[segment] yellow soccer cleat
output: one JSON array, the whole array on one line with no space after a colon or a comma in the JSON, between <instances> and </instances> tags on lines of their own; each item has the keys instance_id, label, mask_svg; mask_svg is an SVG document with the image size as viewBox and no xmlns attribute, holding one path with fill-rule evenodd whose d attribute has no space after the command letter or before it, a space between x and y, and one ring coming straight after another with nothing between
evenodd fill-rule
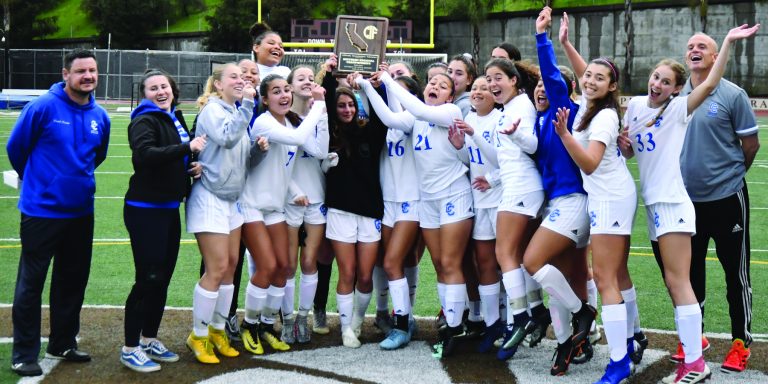
<instances>
[{"instance_id":1,"label":"yellow soccer cleat","mask_svg":"<svg viewBox=\"0 0 768 384\"><path fill-rule=\"evenodd\" d=\"M251 353L258 355L262 355L264 351L258 335L258 324L250 324L244 320L241 325L241 338L245 349Z\"/></svg>"},{"instance_id":2,"label":"yellow soccer cleat","mask_svg":"<svg viewBox=\"0 0 768 384\"><path fill-rule=\"evenodd\" d=\"M206 364L217 364L221 362L216 356L213 350L213 346L208 337L198 337L192 332L187 339L186 344L188 348L192 351L199 362Z\"/></svg>"},{"instance_id":3,"label":"yellow soccer cleat","mask_svg":"<svg viewBox=\"0 0 768 384\"><path fill-rule=\"evenodd\" d=\"M290 346L286 343L279 339L274 333L273 325L267 324L262 324L259 335L261 340L264 340L273 350L278 351L286 351L290 350Z\"/></svg>"},{"instance_id":4,"label":"yellow soccer cleat","mask_svg":"<svg viewBox=\"0 0 768 384\"><path fill-rule=\"evenodd\" d=\"M240 353L230 345L230 342L228 337L224 330L218 330L209 325L209 338L210 342L214 345L216 351L221 355L227 357L237 357Z\"/></svg>"}]
</instances>

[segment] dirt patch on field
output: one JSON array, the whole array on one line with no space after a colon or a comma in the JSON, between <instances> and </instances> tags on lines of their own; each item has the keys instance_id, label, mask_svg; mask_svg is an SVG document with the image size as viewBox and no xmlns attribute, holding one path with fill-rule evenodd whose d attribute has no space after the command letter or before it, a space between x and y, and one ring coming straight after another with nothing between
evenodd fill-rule
<instances>
[{"instance_id":1,"label":"dirt patch on field","mask_svg":"<svg viewBox=\"0 0 768 384\"><path fill-rule=\"evenodd\" d=\"M203 365L198 363L184 345L185 340L191 329L191 315L189 311L167 310L159 334L168 348L179 353L181 357L180 363L164 364L162 371L150 374L142 374L130 371L119 363L119 351L123 341L123 311L119 309L83 309L80 348L92 354L93 362L84 364L61 363L45 378L44 383L108 383L175 384L192 383L228 372L259 367L285 371L298 372L349 383L366 383L367 381L309 368L282 363L251 359L239 343L235 346L243 353L239 358L224 358L219 365ZM517 382L505 363L498 362L492 354L480 354L475 352L476 342L468 341L460 346L456 354L442 361L443 367L453 382L513 383ZM327 335L314 335L309 345L292 345L292 350L300 351L318 348L339 346L341 342L337 320L330 316L331 333ZM663 358L632 378L631 383L655 383L673 370L673 365ZM768 373L768 343L754 343L749 368ZM661 334L647 334L652 348L670 351L676 347L677 339L675 335ZM729 340L713 340L711 349L705 353L707 361L721 363L730 346ZM417 340L433 341L437 336L433 321L420 321ZM383 336L372 325L371 319L367 319L361 339L363 343L379 342ZM12 336L10 308L1 308L0 317L9 321L0 322L0 337ZM43 310L43 320L46 329L48 323L48 310ZM47 336L47 328L42 335ZM540 374L548 376L548 371Z\"/></svg>"}]
</instances>

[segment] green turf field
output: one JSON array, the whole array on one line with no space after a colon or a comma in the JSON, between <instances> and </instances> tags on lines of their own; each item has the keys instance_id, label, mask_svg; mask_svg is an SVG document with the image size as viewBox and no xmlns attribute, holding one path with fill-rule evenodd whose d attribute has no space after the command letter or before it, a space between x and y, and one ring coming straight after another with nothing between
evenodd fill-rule
<instances>
[{"instance_id":1,"label":"green turf field","mask_svg":"<svg viewBox=\"0 0 768 384\"><path fill-rule=\"evenodd\" d=\"M130 150L127 144L126 128L130 118L125 114L112 113L111 143L107 160L97 169L96 218L95 243L91 276L85 300L87 304L123 305L133 280L133 262L122 217L122 200L131 171ZM748 176L751 197L752 253L751 269L754 297L753 333L765 335L768 331L768 303L768 239L763 231L768 218L768 149L760 152ZM644 210L638 209L632 241L630 268L637 290L643 328L674 329L671 304L650 250L645 227L646 223ZM0 304L12 303L19 253L18 229L19 214L16 208L18 191L3 185L0 189L0 291ZM179 259L168 297L168 306L191 306L191 293L198 276L200 257L192 236L184 234ZM723 275L719 264L711 253L708 265L708 302L706 314L707 332L730 332ZM420 282L415 312L420 315L434 315L438 309L434 271L427 256L422 263ZM0 115L0 143L4 147L16 118L15 116ZM4 149L0 153L0 170L11 169L6 154ZM768 118L760 118L761 132L768 128ZM329 310L335 310L335 295L329 295ZM636 176L636 162L632 160L629 167Z\"/></svg>"}]
</instances>

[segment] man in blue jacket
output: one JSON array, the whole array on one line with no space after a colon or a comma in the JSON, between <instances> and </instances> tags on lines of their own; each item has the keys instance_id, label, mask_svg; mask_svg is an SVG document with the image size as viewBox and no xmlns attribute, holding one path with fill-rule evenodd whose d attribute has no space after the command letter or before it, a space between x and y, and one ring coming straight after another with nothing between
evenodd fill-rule
<instances>
[{"instance_id":1,"label":"man in blue jacket","mask_svg":"<svg viewBox=\"0 0 768 384\"><path fill-rule=\"evenodd\" d=\"M10 162L22 181L21 192L18 207L21 212L20 236L22 245L13 305L13 335L12 370L22 376L41 376L42 371L37 361L40 350L41 306L41 295L51 260L55 257L50 290L50 334L46 357L75 362L86 362L92 360L89 354L77 350L76 336L79 331L79 318L90 269L94 223L95 168L106 158L110 129L110 120L105 110L96 104L93 92L97 88L98 75L96 58L92 51L76 50L67 55L62 73L64 81L54 84L48 92L26 106L21 113L7 143L7 151Z\"/></svg>"}]
</instances>

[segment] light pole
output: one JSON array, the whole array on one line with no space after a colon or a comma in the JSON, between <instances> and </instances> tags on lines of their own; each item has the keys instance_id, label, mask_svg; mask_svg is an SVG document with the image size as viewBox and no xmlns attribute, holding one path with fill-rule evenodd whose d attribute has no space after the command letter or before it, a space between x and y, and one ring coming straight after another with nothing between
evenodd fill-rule
<instances>
[{"instance_id":1,"label":"light pole","mask_svg":"<svg viewBox=\"0 0 768 384\"><path fill-rule=\"evenodd\" d=\"M9 70L8 65L10 61L8 56L9 52L8 42L6 39L6 34L5 29L0 29L0 34L1 36L0 41L4 47L4 56L3 69L2 90L6 89L8 84L8 76Z\"/></svg>"}]
</instances>

